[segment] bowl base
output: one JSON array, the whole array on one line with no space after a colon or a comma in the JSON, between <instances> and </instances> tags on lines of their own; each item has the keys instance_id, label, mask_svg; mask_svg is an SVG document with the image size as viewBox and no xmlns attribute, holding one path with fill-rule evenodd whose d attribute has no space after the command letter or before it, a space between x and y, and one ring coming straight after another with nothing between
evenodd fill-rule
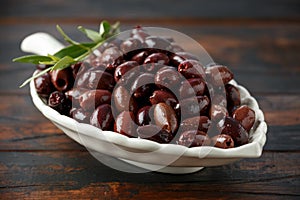
<instances>
[{"instance_id":1,"label":"bowl base","mask_svg":"<svg viewBox=\"0 0 300 200\"><path fill-rule=\"evenodd\" d=\"M194 173L203 169L205 167L182 167L164 166L156 165L152 164L137 162L129 160L118 158L121 160L132 165L145 169L150 171L154 171L163 173L174 174L185 174Z\"/></svg>"}]
</instances>

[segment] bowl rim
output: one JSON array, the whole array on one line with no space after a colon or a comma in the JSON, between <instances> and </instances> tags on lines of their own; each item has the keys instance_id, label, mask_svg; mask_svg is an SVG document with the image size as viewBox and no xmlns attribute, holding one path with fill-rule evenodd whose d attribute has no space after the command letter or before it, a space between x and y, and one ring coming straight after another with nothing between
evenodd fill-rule
<instances>
[{"instance_id":1,"label":"bowl rim","mask_svg":"<svg viewBox=\"0 0 300 200\"><path fill-rule=\"evenodd\" d=\"M30 93L34 104L41 113L54 124L58 125L83 135L91 137L100 140L105 140L108 142L112 142L117 145L140 151L151 151L161 149L166 149L161 152L168 154L176 154L180 152L181 156L199 158L199 152L208 152L204 158L255 158L260 157L266 141L267 125L264 119L263 113L254 97L251 96L247 89L240 85L234 80L230 81L231 84L237 87L241 94L241 99L242 103L250 106L255 112L256 118L255 127L249 132L250 139L249 143L241 146L227 149L223 149L215 147L209 146L192 147L192 148L187 147L175 144L162 144L149 140L138 138L131 138L112 131L103 131L98 128L91 125L90 124L80 123L70 117L61 114L45 104L41 98L38 95L34 85L34 79L30 83ZM80 141L74 140L82 145L83 145ZM61 130L65 133L65 131Z\"/></svg>"}]
</instances>

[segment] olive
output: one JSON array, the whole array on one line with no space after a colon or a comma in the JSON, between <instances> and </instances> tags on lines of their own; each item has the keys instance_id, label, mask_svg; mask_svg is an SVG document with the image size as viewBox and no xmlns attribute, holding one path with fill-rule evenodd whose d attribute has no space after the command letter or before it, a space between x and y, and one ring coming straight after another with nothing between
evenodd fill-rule
<instances>
[{"instance_id":1,"label":"olive","mask_svg":"<svg viewBox=\"0 0 300 200\"><path fill-rule=\"evenodd\" d=\"M137 129L137 133L140 138L151 140L160 143L169 143L172 141L173 137L172 133L171 133L165 129L162 129L158 126L152 124L148 124L150 125L140 126Z\"/></svg>"},{"instance_id":2,"label":"olive","mask_svg":"<svg viewBox=\"0 0 300 200\"><path fill-rule=\"evenodd\" d=\"M165 103L159 103L154 106L154 114L153 114L156 125L163 129L165 129L170 132L174 134L178 127L178 122L176 114L172 107L168 105Z\"/></svg>"},{"instance_id":3,"label":"olive","mask_svg":"<svg viewBox=\"0 0 300 200\"><path fill-rule=\"evenodd\" d=\"M99 106L98 106L91 115L90 120L90 124L99 128L103 130L110 130L113 124L114 120L111 108L112 107L108 104L103 104Z\"/></svg>"},{"instance_id":4,"label":"olive","mask_svg":"<svg viewBox=\"0 0 300 200\"><path fill-rule=\"evenodd\" d=\"M253 110L249 107L245 105L243 105L236 109L233 114L233 118L240 122L241 124L245 129L248 133L254 124L255 120L255 114L254 110Z\"/></svg>"},{"instance_id":5,"label":"olive","mask_svg":"<svg viewBox=\"0 0 300 200\"><path fill-rule=\"evenodd\" d=\"M185 60L181 62L178 67L178 72L180 72L184 77L188 79L191 78L200 78L205 79L205 72L202 64L201 64L196 60Z\"/></svg>"},{"instance_id":6,"label":"olive","mask_svg":"<svg viewBox=\"0 0 300 200\"><path fill-rule=\"evenodd\" d=\"M126 136L131 137L137 137L137 133L136 130L138 126L135 124L134 119L134 115L132 112L128 111L124 111L120 113L115 120L114 127L114 131Z\"/></svg>"},{"instance_id":7,"label":"olive","mask_svg":"<svg viewBox=\"0 0 300 200\"><path fill-rule=\"evenodd\" d=\"M220 148L226 149L229 148L233 148L234 146L234 142L231 136L229 135L223 134L219 134L221 135L217 135L212 138L211 137L211 142L213 146Z\"/></svg>"},{"instance_id":8,"label":"olive","mask_svg":"<svg viewBox=\"0 0 300 200\"><path fill-rule=\"evenodd\" d=\"M206 146L210 145L210 139L205 132L200 131L196 130L189 130L182 133L177 141L177 144L182 145L188 147Z\"/></svg>"}]
</instances>

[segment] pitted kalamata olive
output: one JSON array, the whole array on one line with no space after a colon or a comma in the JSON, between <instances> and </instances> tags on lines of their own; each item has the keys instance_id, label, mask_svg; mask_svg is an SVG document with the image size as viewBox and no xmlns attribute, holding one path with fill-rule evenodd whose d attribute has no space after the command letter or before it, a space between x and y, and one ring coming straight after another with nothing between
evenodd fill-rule
<instances>
[{"instance_id":1,"label":"pitted kalamata olive","mask_svg":"<svg viewBox=\"0 0 300 200\"><path fill-rule=\"evenodd\" d=\"M162 129L158 126L152 124L148 124L150 125L140 126L137 129L137 133L140 138L151 140L160 143L169 143L171 142L173 138L172 133L164 129Z\"/></svg>"},{"instance_id":2,"label":"pitted kalamata olive","mask_svg":"<svg viewBox=\"0 0 300 200\"><path fill-rule=\"evenodd\" d=\"M150 48L162 50L166 50L168 51L172 50L172 46L170 42L167 40L161 37L155 36L147 36L144 42L145 46L146 44L145 48Z\"/></svg>"},{"instance_id":3,"label":"pitted kalamata olive","mask_svg":"<svg viewBox=\"0 0 300 200\"><path fill-rule=\"evenodd\" d=\"M178 127L178 123L176 114L172 107L168 105L165 103L159 103L154 106L154 118L156 125L174 134Z\"/></svg>"},{"instance_id":4,"label":"pitted kalamata olive","mask_svg":"<svg viewBox=\"0 0 300 200\"><path fill-rule=\"evenodd\" d=\"M87 85L89 89L105 89L111 91L114 87L115 84L113 76L109 73L104 71L98 70L96 71L90 71L88 80L87 81Z\"/></svg>"},{"instance_id":5,"label":"pitted kalamata olive","mask_svg":"<svg viewBox=\"0 0 300 200\"><path fill-rule=\"evenodd\" d=\"M135 112L137 109L137 105L136 101L132 98L129 92L126 88L125 86L118 85L114 90L112 96L113 96L114 104L116 108L119 112L126 111L131 111Z\"/></svg>"},{"instance_id":6,"label":"pitted kalamata olive","mask_svg":"<svg viewBox=\"0 0 300 200\"><path fill-rule=\"evenodd\" d=\"M205 80L203 80L199 78L191 78L193 79L188 79L182 82L182 83L179 89L180 97L182 99L187 98L193 96L200 96L204 95L204 93L206 89L206 85L204 81Z\"/></svg>"},{"instance_id":7,"label":"pitted kalamata olive","mask_svg":"<svg viewBox=\"0 0 300 200\"><path fill-rule=\"evenodd\" d=\"M71 103L62 92L58 91L54 91L49 95L48 104L49 106L57 111L61 114L66 115L68 116L71 108Z\"/></svg>"},{"instance_id":8,"label":"pitted kalamata olive","mask_svg":"<svg viewBox=\"0 0 300 200\"><path fill-rule=\"evenodd\" d=\"M174 90L178 90L179 84L181 83L182 79L182 78L178 71L174 70L176 69L172 67L164 67L160 69L159 69L155 75L154 81L157 86L163 88L167 88L173 91Z\"/></svg>"},{"instance_id":9,"label":"pitted kalamata olive","mask_svg":"<svg viewBox=\"0 0 300 200\"><path fill-rule=\"evenodd\" d=\"M114 120L111 108L112 107L108 104L102 104L95 109L90 118L90 124L99 128L103 130L110 130L113 124Z\"/></svg>"},{"instance_id":10,"label":"pitted kalamata olive","mask_svg":"<svg viewBox=\"0 0 300 200\"><path fill-rule=\"evenodd\" d=\"M210 102L209 98L206 96L199 96L195 97L192 97L184 99L179 102L180 103L181 111L181 115L185 117L192 117L202 115L207 115L208 107L209 109Z\"/></svg>"},{"instance_id":11,"label":"pitted kalamata olive","mask_svg":"<svg viewBox=\"0 0 300 200\"><path fill-rule=\"evenodd\" d=\"M117 47L113 46L111 47L110 47L104 50L104 51L101 56L101 63L105 64L106 65L110 63L114 63L116 61L114 60L120 59L123 55L123 54Z\"/></svg>"},{"instance_id":12,"label":"pitted kalamata olive","mask_svg":"<svg viewBox=\"0 0 300 200\"><path fill-rule=\"evenodd\" d=\"M221 86L225 85L230 81L233 79L233 74L226 66L220 65L215 65L213 66L207 67L205 72L208 78L208 82L215 86Z\"/></svg>"},{"instance_id":13,"label":"pitted kalamata olive","mask_svg":"<svg viewBox=\"0 0 300 200\"><path fill-rule=\"evenodd\" d=\"M55 88L59 91L63 91L63 92L69 89L73 86L74 82L74 79L72 75L72 71L71 68L64 68L66 69L58 70L54 70L50 72L51 77L51 81Z\"/></svg>"},{"instance_id":14,"label":"pitted kalamata olive","mask_svg":"<svg viewBox=\"0 0 300 200\"><path fill-rule=\"evenodd\" d=\"M138 39L133 38L129 38L127 39L121 43L120 48L123 52L124 53L128 53L128 52L142 48L142 42Z\"/></svg>"},{"instance_id":15,"label":"pitted kalamata olive","mask_svg":"<svg viewBox=\"0 0 300 200\"><path fill-rule=\"evenodd\" d=\"M169 56L169 61L170 59L169 63L173 66L177 68L178 68L179 64L185 60L186 59L174 53L170 55Z\"/></svg>"},{"instance_id":16,"label":"pitted kalamata olive","mask_svg":"<svg viewBox=\"0 0 300 200\"><path fill-rule=\"evenodd\" d=\"M229 135L223 134L219 134L221 135L217 135L212 138L211 137L211 142L213 146L220 148L226 149L229 148L233 148L234 146L234 142L231 136Z\"/></svg>"},{"instance_id":17,"label":"pitted kalamata olive","mask_svg":"<svg viewBox=\"0 0 300 200\"><path fill-rule=\"evenodd\" d=\"M168 65L169 61L169 57L165 54L161 53L153 53L151 54L147 57L145 58L144 63L145 64L152 63L156 63L164 65Z\"/></svg>"},{"instance_id":18,"label":"pitted kalamata olive","mask_svg":"<svg viewBox=\"0 0 300 200\"><path fill-rule=\"evenodd\" d=\"M138 53L131 58L132 61L136 61L139 65L142 65L144 62L146 58L147 56L148 58L149 52L147 51L142 51Z\"/></svg>"},{"instance_id":19,"label":"pitted kalamata olive","mask_svg":"<svg viewBox=\"0 0 300 200\"><path fill-rule=\"evenodd\" d=\"M180 127L183 132L189 130L197 130L205 132L207 132L211 122L207 116L197 116L193 117L185 119L181 122Z\"/></svg>"},{"instance_id":20,"label":"pitted kalamata olive","mask_svg":"<svg viewBox=\"0 0 300 200\"><path fill-rule=\"evenodd\" d=\"M92 110L98 107L99 105L104 104L109 104L111 101L111 92L107 90L98 89L96 90L91 90L87 91L81 95L80 94L79 100L80 106L85 110Z\"/></svg>"},{"instance_id":21,"label":"pitted kalamata olive","mask_svg":"<svg viewBox=\"0 0 300 200\"><path fill-rule=\"evenodd\" d=\"M120 81L121 82L125 84L127 84L129 79L133 78L131 77L136 77L139 72L139 64L135 61L127 61L118 66L115 71L114 76L116 82Z\"/></svg>"},{"instance_id":22,"label":"pitted kalamata olive","mask_svg":"<svg viewBox=\"0 0 300 200\"><path fill-rule=\"evenodd\" d=\"M156 88L155 84L154 83L154 75L150 73L141 73L133 82L131 88L131 92L135 98L145 98L149 97Z\"/></svg>"},{"instance_id":23,"label":"pitted kalamata olive","mask_svg":"<svg viewBox=\"0 0 300 200\"><path fill-rule=\"evenodd\" d=\"M211 103L212 104L213 104L221 106L227 108L227 101L226 94L223 95L219 94L212 94L210 95Z\"/></svg>"},{"instance_id":24,"label":"pitted kalamata olive","mask_svg":"<svg viewBox=\"0 0 300 200\"><path fill-rule=\"evenodd\" d=\"M237 120L230 117L225 117L225 119L222 127L221 128L221 134L226 134L231 136L236 146L240 146L244 144L248 143L248 134L246 130L244 128Z\"/></svg>"},{"instance_id":25,"label":"pitted kalamata olive","mask_svg":"<svg viewBox=\"0 0 300 200\"><path fill-rule=\"evenodd\" d=\"M75 109L71 108L73 109L70 112L70 116L77 121L81 123L89 123L90 121L90 119L91 113L82 109L83 108L73 108Z\"/></svg>"},{"instance_id":26,"label":"pitted kalamata olive","mask_svg":"<svg viewBox=\"0 0 300 200\"><path fill-rule=\"evenodd\" d=\"M146 106L142 107L137 113L136 118L136 123L140 126L146 125L150 124L153 120L153 110L151 106Z\"/></svg>"},{"instance_id":27,"label":"pitted kalamata olive","mask_svg":"<svg viewBox=\"0 0 300 200\"><path fill-rule=\"evenodd\" d=\"M228 112L226 108L227 107L221 106L223 105L212 104L210 110L210 119L215 122L220 120L226 117L227 116L229 116Z\"/></svg>"},{"instance_id":28,"label":"pitted kalamata olive","mask_svg":"<svg viewBox=\"0 0 300 200\"><path fill-rule=\"evenodd\" d=\"M54 91L54 87L51 81L51 78L49 74L47 73L44 74L34 79L34 84L37 92L40 97L48 98L49 94ZM40 70L37 70L37 72L40 72Z\"/></svg>"},{"instance_id":29,"label":"pitted kalamata olive","mask_svg":"<svg viewBox=\"0 0 300 200\"><path fill-rule=\"evenodd\" d=\"M227 108L230 114L232 114L235 108L239 107L241 104L240 93L238 89L234 86L230 84L226 84L228 85L225 85L226 92L227 104Z\"/></svg>"},{"instance_id":30,"label":"pitted kalamata olive","mask_svg":"<svg viewBox=\"0 0 300 200\"><path fill-rule=\"evenodd\" d=\"M157 90L153 92L153 93L149 98L150 101L152 105L154 105L160 103L165 103L170 106L174 108L178 102L175 95L172 93L167 91L161 90Z\"/></svg>"},{"instance_id":31,"label":"pitted kalamata olive","mask_svg":"<svg viewBox=\"0 0 300 200\"><path fill-rule=\"evenodd\" d=\"M249 107L245 105L243 105L236 109L233 114L233 118L240 122L241 124L245 129L248 133L254 124L255 120L255 114L254 110L253 110Z\"/></svg>"},{"instance_id":32,"label":"pitted kalamata olive","mask_svg":"<svg viewBox=\"0 0 300 200\"><path fill-rule=\"evenodd\" d=\"M79 97L85 92L89 90L82 88L73 88L65 92L66 97L71 101L72 101L72 105L73 107L75 106L79 106Z\"/></svg>"},{"instance_id":33,"label":"pitted kalamata olive","mask_svg":"<svg viewBox=\"0 0 300 200\"><path fill-rule=\"evenodd\" d=\"M126 111L124 111L120 113L115 120L114 129L114 131L126 136L131 137L137 137L137 133L136 130L138 126L135 124L134 119L134 115L132 112Z\"/></svg>"},{"instance_id":34,"label":"pitted kalamata olive","mask_svg":"<svg viewBox=\"0 0 300 200\"><path fill-rule=\"evenodd\" d=\"M72 70L72 74L74 79L76 78L77 74L81 67L82 63L83 62L79 62L74 64L73 64L70 66Z\"/></svg>"},{"instance_id":35,"label":"pitted kalamata olive","mask_svg":"<svg viewBox=\"0 0 300 200\"><path fill-rule=\"evenodd\" d=\"M180 136L177 142L177 144L182 145L188 147L206 146L208 146L210 143L210 139L205 132L200 131L196 130L190 130L183 132Z\"/></svg>"},{"instance_id":36,"label":"pitted kalamata olive","mask_svg":"<svg viewBox=\"0 0 300 200\"><path fill-rule=\"evenodd\" d=\"M204 80L206 75L202 65L197 61L195 60L185 60L181 62L178 67L178 72L180 72L184 77L188 79L191 78L202 78Z\"/></svg>"}]
</instances>

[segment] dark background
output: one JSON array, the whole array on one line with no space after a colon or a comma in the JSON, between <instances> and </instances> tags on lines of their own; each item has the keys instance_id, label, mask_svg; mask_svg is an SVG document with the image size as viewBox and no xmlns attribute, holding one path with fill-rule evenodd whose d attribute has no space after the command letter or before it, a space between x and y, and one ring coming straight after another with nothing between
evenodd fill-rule
<instances>
[{"instance_id":1,"label":"dark background","mask_svg":"<svg viewBox=\"0 0 300 200\"><path fill-rule=\"evenodd\" d=\"M130 197L134 199L150 198L155 199L198 199L202 197L206 199L253 199L298 199L300 194L299 170L300 150L300 56L300 0L230 0L226 1L208 0L195 0L179 1L165 0L155 1L121 0L100 1L92 0L85 1L53 0L38 1L32 0L3 0L0 9L0 199L29 199L33 198L44 199L90 199L94 198L105 199L125 199ZM93 158L87 151L66 136L39 113L32 103L28 91L28 86L21 89L17 88L35 70L32 65L15 63L11 62L12 58L24 55L19 49L20 42L25 36L38 31L48 32L62 39L55 28L56 23L61 25L67 33L77 40L84 40L83 35L75 29L79 25L96 29L103 18L111 22L120 21L122 31L138 25L167 27L185 33L199 42L217 62L226 65L234 72L236 80L250 90L259 103L264 113L269 127L268 138L262 157L255 159L246 159L224 166L207 168L197 173L186 175L168 175L156 173L138 174L129 174L116 171L103 165Z\"/></svg>"}]
</instances>

